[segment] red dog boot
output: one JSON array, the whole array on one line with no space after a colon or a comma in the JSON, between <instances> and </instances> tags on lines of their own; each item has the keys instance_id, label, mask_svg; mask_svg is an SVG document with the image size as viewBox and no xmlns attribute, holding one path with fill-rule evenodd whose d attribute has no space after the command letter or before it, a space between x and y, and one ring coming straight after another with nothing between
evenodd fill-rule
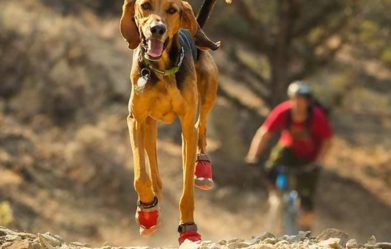
<instances>
[{"instance_id":1,"label":"red dog boot","mask_svg":"<svg viewBox=\"0 0 391 249\"><path fill-rule=\"evenodd\" d=\"M194 242L201 241L201 236L197 231L197 226L195 223L192 223L188 224L183 224L178 227L178 231L180 235L179 239L178 239L180 246L184 241L188 240Z\"/></svg>"},{"instance_id":2,"label":"red dog boot","mask_svg":"<svg viewBox=\"0 0 391 249\"><path fill-rule=\"evenodd\" d=\"M207 155L205 154L198 154L197 157L195 168L195 177L194 175L195 182L195 186L200 189L205 190L209 190L213 188L214 184L212 176L212 171L213 171L211 163Z\"/></svg>"},{"instance_id":3,"label":"red dog boot","mask_svg":"<svg viewBox=\"0 0 391 249\"><path fill-rule=\"evenodd\" d=\"M140 235L145 236L145 235L149 235L155 232L158 228L158 220L159 212L158 203L158 199L155 197L153 202L149 204L145 204L140 202L139 200L138 205L138 207L136 213L136 220L140 227Z\"/></svg>"}]
</instances>

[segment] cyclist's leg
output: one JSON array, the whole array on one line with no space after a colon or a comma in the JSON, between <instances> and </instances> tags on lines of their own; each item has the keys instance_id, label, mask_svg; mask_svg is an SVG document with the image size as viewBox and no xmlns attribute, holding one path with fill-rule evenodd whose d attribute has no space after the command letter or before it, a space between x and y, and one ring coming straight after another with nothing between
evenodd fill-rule
<instances>
[{"instance_id":1,"label":"cyclist's leg","mask_svg":"<svg viewBox=\"0 0 391 249\"><path fill-rule=\"evenodd\" d=\"M300 178L298 182L298 191L301 199L300 212L299 216L298 223L300 230L311 230L313 226L314 222L314 200L316 192L316 187L318 182L320 171L315 169L314 171L306 173L300 174Z\"/></svg>"},{"instance_id":2,"label":"cyclist's leg","mask_svg":"<svg viewBox=\"0 0 391 249\"><path fill-rule=\"evenodd\" d=\"M275 210L279 209L281 201L280 194L275 186L277 175L276 167L272 165L272 167L265 168L265 169L262 174L263 174L263 179L267 180L266 181L266 185L268 196L268 202L269 208Z\"/></svg>"}]
</instances>

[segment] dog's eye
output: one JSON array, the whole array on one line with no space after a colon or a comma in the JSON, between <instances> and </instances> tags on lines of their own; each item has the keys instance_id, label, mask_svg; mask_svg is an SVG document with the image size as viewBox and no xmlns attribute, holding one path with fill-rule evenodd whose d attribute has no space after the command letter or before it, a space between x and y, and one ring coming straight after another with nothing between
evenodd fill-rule
<instances>
[{"instance_id":1,"label":"dog's eye","mask_svg":"<svg viewBox=\"0 0 391 249\"><path fill-rule=\"evenodd\" d=\"M173 7L170 7L167 11L168 14L172 15L176 13L177 11L177 9Z\"/></svg>"},{"instance_id":2,"label":"dog's eye","mask_svg":"<svg viewBox=\"0 0 391 249\"><path fill-rule=\"evenodd\" d=\"M152 6L151 3L147 2L145 4L144 2L141 6L143 10L152 10Z\"/></svg>"}]
</instances>

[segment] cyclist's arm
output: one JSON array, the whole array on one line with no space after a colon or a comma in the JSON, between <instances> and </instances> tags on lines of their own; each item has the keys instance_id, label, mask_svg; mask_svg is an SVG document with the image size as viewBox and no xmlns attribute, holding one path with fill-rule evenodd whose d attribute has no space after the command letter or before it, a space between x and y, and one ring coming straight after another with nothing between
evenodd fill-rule
<instances>
[{"instance_id":1,"label":"cyclist's arm","mask_svg":"<svg viewBox=\"0 0 391 249\"><path fill-rule=\"evenodd\" d=\"M262 127L260 127L256 133L251 143L248 153L246 157L246 161L249 163L257 163L259 159L262 155L266 149L268 144L271 139L273 135L272 133L267 131Z\"/></svg>"},{"instance_id":2,"label":"cyclist's arm","mask_svg":"<svg viewBox=\"0 0 391 249\"><path fill-rule=\"evenodd\" d=\"M269 142L273 136L273 133L280 130L285 126L286 122L286 118L288 113L289 107L288 102L284 102L273 109L265 121L256 133L252 141L250 148L246 157L246 161L251 164L258 163L259 158L263 154L267 147Z\"/></svg>"},{"instance_id":3,"label":"cyclist's arm","mask_svg":"<svg viewBox=\"0 0 391 249\"><path fill-rule=\"evenodd\" d=\"M318 111L317 113L314 113L314 117L317 122L315 123L316 127L316 132L321 140L321 143L318 155L316 159L316 163L320 165L323 165L332 143L332 139L333 133L331 126L327 118L322 111Z\"/></svg>"},{"instance_id":4,"label":"cyclist's arm","mask_svg":"<svg viewBox=\"0 0 391 249\"><path fill-rule=\"evenodd\" d=\"M331 147L332 143L332 139L330 138L328 138L323 141L320 148L319 153L317 157L316 162L317 164L324 165L324 161Z\"/></svg>"}]
</instances>

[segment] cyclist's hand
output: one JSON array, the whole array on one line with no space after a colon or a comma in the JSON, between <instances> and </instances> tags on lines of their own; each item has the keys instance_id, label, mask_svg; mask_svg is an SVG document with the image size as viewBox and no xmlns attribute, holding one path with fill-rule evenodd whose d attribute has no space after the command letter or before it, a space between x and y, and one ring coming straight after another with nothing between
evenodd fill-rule
<instances>
[{"instance_id":1,"label":"cyclist's hand","mask_svg":"<svg viewBox=\"0 0 391 249\"><path fill-rule=\"evenodd\" d=\"M257 166L259 164L259 160L258 158L253 156L247 155L245 159L246 164L250 166Z\"/></svg>"}]
</instances>

